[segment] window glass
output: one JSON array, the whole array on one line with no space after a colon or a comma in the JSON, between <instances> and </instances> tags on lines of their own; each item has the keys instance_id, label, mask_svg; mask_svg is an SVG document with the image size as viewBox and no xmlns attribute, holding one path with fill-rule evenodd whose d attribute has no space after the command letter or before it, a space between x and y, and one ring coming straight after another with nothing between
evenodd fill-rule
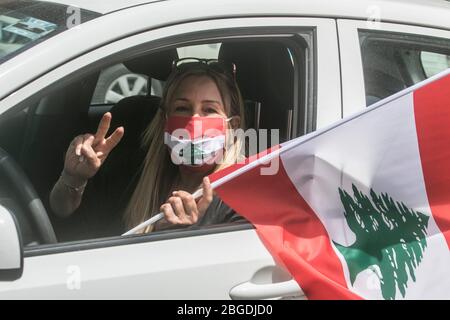
<instances>
[{"instance_id":1,"label":"window glass","mask_svg":"<svg viewBox=\"0 0 450 320\"><path fill-rule=\"evenodd\" d=\"M79 24L90 20L98 16L99 14L77 8L72 10L67 6L50 2L23 0L11 1L10 0L0 2L0 64L11 58L15 55L32 47L40 42L50 38L67 29L73 26L72 24L77 23Z\"/></svg>"},{"instance_id":2,"label":"window glass","mask_svg":"<svg viewBox=\"0 0 450 320\"><path fill-rule=\"evenodd\" d=\"M360 40L365 84L366 98L366 104L370 105L378 101L432 76L446 69L450 66L450 40L438 38L424 37L406 34L396 34L364 31L360 31Z\"/></svg>"},{"instance_id":3,"label":"window glass","mask_svg":"<svg viewBox=\"0 0 450 320\"><path fill-rule=\"evenodd\" d=\"M212 44L208 44L189 46L181 47L177 49L179 58L193 57L205 59L218 59L221 44L219 43L210 43Z\"/></svg>"},{"instance_id":4,"label":"window glass","mask_svg":"<svg viewBox=\"0 0 450 320\"><path fill-rule=\"evenodd\" d=\"M115 104L126 97L135 96L139 95L144 96L148 94L148 84L149 80L146 75L134 73L129 70L121 63L105 69L101 72L91 103L92 105L104 104ZM155 93L153 89L153 94Z\"/></svg>"},{"instance_id":5,"label":"window glass","mask_svg":"<svg viewBox=\"0 0 450 320\"><path fill-rule=\"evenodd\" d=\"M421 51L421 59L424 70L428 78L450 67L450 55L448 55L425 51Z\"/></svg>"}]
</instances>

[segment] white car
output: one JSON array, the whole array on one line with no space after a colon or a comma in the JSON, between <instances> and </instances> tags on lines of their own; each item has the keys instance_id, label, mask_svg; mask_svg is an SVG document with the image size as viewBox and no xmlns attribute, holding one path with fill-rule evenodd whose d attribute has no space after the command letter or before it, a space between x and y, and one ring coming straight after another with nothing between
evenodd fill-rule
<instances>
[{"instance_id":1,"label":"white car","mask_svg":"<svg viewBox=\"0 0 450 320\"><path fill-rule=\"evenodd\" d=\"M81 298L168 299L230 299L305 298L302 290L287 272L275 262L258 237L254 227L247 223L229 224L122 237L119 233L94 233L107 225L108 216L91 226L95 236L85 236L81 230L53 217L48 207L48 192L62 170L64 152L72 138L78 133L93 130L104 112L110 110L117 121L122 121L131 134L121 142L114 171L122 175L111 182L126 185L126 180L133 172L133 148L137 148L139 136L148 120L143 114L155 106L174 58L193 55L230 61L237 65L237 79L244 97L251 128L280 129L281 140L286 140L315 130L363 109L368 105L450 67L450 3L442 0L337 1L333 0L177 0L161 1L139 0L77 0L27 1L17 0L0 3L0 299L77 299ZM124 68L114 77L105 77L115 67Z\"/></svg>"}]
</instances>

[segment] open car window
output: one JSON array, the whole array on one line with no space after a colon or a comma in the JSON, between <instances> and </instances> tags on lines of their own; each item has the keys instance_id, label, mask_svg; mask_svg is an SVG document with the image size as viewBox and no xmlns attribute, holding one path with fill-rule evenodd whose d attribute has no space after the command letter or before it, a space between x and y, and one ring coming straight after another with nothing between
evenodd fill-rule
<instances>
[{"instance_id":1,"label":"open car window","mask_svg":"<svg viewBox=\"0 0 450 320\"><path fill-rule=\"evenodd\" d=\"M165 80L163 74L171 73L174 54L177 58L194 57L205 59L223 59L235 62L237 69L237 79L244 101L246 128L267 130L269 136L272 129L279 130L279 140L269 141L262 147L263 151L274 144L285 141L295 134L292 125L295 121L294 114L302 115L304 111L305 92L301 90L308 76L305 71L307 42L299 41L297 37L283 39L254 37L255 39L243 41L239 38L200 44L167 47L157 51L145 51L140 55L134 53L131 58L113 62L100 68L92 64L92 69L73 79L69 79L28 101L26 107L1 119L0 132L0 147L8 151L26 173L48 213L59 243L117 237L129 229L123 226L123 212L140 175L146 151L142 149L141 140L143 132L153 118L154 112L159 108L160 96ZM110 155L98 173L87 185L80 210L68 219L58 218L51 210L49 203L50 191L61 174L64 163L64 156L68 146L75 136L88 132L95 133L101 116L109 110L113 115L111 130L124 125L126 134L123 139ZM94 100L105 71L116 66L121 68L115 83L136 84L137 79L119 79L124 75L138 75L147 80L141 90L132 91L116 100L106 103L107 95ZM7 205L19 214L26 245L33 247L42 244L24 205L20 203L20 197L5 186L0 195L7 200ZM194 232L210 228L206 225L188 229ZM231 227L242 225L242 221L233 221ZM161 65L167 65L168 73L160 70ZM160 83L159 87L154 86L155 78ZM157 66L156 71L152 71L152 66Z\"/></svg>"}]
</instances>

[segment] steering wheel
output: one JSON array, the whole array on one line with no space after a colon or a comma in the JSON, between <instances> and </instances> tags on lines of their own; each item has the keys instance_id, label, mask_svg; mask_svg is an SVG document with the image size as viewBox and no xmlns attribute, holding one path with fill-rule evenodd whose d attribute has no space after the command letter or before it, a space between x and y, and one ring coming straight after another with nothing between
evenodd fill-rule
<instances>
[{"instance_id":1,"label":"steering wheel","mask_svg":"<svg viewBox=\"0 0 450 320\"><path fill-rule=\"evenodd\" d=\"M44 244L53 244L57 243L56 235L45 208L42 202L32 184L22 169L10 155L0 147L0 169L8 179L19 196L22 203L24 203L28 214L35 226L40 238Z\"/></svg>"}]
</instances>

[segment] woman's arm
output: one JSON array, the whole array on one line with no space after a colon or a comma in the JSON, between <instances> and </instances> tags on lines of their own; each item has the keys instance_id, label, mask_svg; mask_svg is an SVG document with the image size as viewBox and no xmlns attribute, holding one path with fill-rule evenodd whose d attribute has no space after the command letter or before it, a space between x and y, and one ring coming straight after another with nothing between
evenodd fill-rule
<instances>
[{"instance_id":1,"label":"woman's arm","mask_svg":"<svg viewBox=\"0 0 450 320\"><path fill-rule=\"evenodd\" d=\"M123 127L117 128L111 136L105 138L110 126L111 120L111 113L106 113L101 120L95 135L89 134L80 135L75 138L70 145L66 153L63 172L50 193L50 204L51 208L56 215L62 217L69 217L80 205L82 200L83 192L88 180L94 176L104 162L111 151L120 141L124 134Z\"/></svg>"},{"instance_id":2,"label":"woman's arm","mask_svg":"<svg viewBox=\"0 0 450 320\"><path fill-rule=\"evenodd\" d=\"M53 212L60 217L64 218L69 216L80 206L82 198L87 182L87 180L80 179L71 176L67 174L63 171L63 172L58 180L55 184L51 192L50 197L50 205Z\"/></svg>"}]
</instances>

